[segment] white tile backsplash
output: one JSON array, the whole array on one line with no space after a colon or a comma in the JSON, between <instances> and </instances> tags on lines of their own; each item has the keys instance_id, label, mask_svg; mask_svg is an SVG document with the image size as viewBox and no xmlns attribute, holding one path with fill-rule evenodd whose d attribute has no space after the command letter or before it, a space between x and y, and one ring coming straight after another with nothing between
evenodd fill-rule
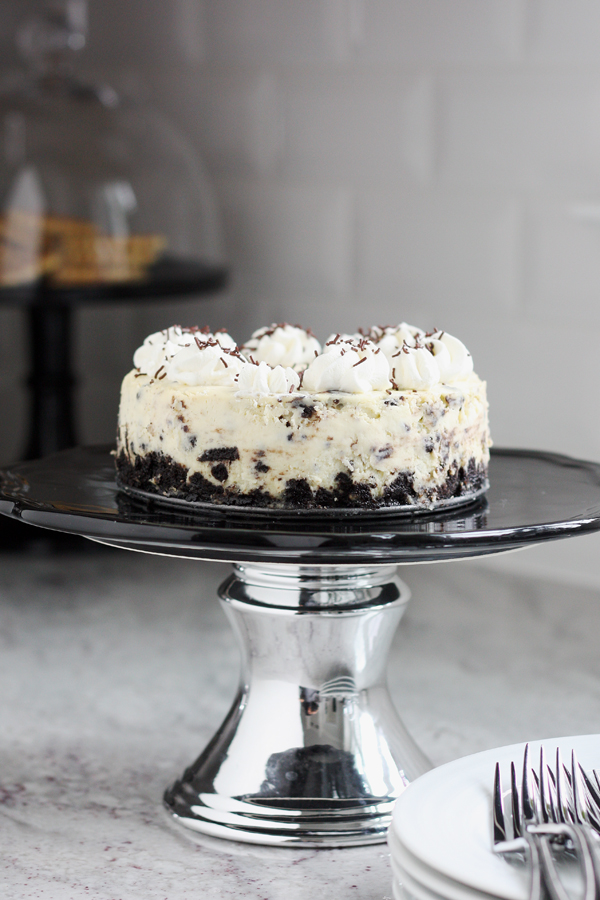
<instances>
[{"instance_id":1,"label":"white tile backsplash","mask_svg":"<svg viewBox=\"0 0 600 900\"><path fill-rule=\"evenodd\" d=\"M296 295L320 297L325 303L329 298L342 295L349 290L352 260L353 216L352 194L344 188L269 183L263 184L228 182L220 184L226 234L230 236L231 260L251 298L278 297L293 299Z\"/></svg>"},{"instance_id":2,"label":"white tile backsplash","mask_svg":"<svg viewBox=\"0 0 600 900\"><path fill-rule=\"evenodd\" d=\"M475 323L469 342L478 371L487 379L492 435L497 446L511 446L540 449L567 454L580 458L600 460L600 418L597 413L599 323L587 322L581 329L577 319L569 316L570 304L565 309L566 320L551 322L542 318L522 323L517 327L508 319Z\"/></svg>"},{"instance_id":3,"label":"white tile backsplash","mask_svg":"<svg viewBox=\"0 0 600 900\"><path fill-rule=\"evenodd\" d=\"M168 109L180 128L202 149L203 156L213 174L237 176L244 175L264 176L273 171L280 162L283 148L284 124L282 105L282 90L278 81L271 72L262 70L240 71L220 70L216 72L204 69L199 72L195 71L155 73L153 80L153 100L164 109Z\"/></svg>"},{"instance_id":4,"label":"white tile backsplash","mask_svg":"<svg viewBox=\"0 0 600 900\"><path fill-rule=\"evenodd\" d=\"M600 327L600 194L599 190L597 205L583 205L568 197L535 199L528 203L526 218L526 266L524 294L525 298L524 310L528 318L543 323L561 323L567 327L569 322Z\"/></svg>"},{"instance_id":5,"label":"white tile backsplash","mask_svg":"<svg viewBox=\"0 0 600 900\"><path fill-rule=\"evenodd\" d=\"M512 61L519 52L523 42L525 0L408 0L363 0L365 6L364 17L364 40L358 50L359 59L376 65L404 63L453 64L479 64L486 65Z\"/></svg>"},{"instance_id":6,"label":"white tile backsplash","mask_svg":"<svg viewBox=\"0 0 600 900\"><path fill-rule=\"evenodd\" d=\"M472 192L419 192L397 189L363 194L358 201L357 277L360 293L371 298L372 306L395 304L398 310L397 319L404 318L403 306L406 302L417 312L420 308L430 316L422 325L451 329L452 313L458 309L461 315L480 315L499 308L506 312L515 308L518 278L520 219L518 205L509 199L495 196L488 197Z\"/></svg>"},{"instance_id":7,"label":"white tile backsplash","mask_svg":"<svg viewBox=\"0 0 600 900\"><path fill-rule=\"evenodd\" d=\"M209 0L124 0L92 0L89 4L89 40L85 55L92 65L107 69L111 66L124 64L142 71L170 65L176 60L178 64L191 65L199 63L205 56L206 40L205 29L206 15L206 4L212 5Z\"/></svg>"},{"instance_id":8,"label":"white tile backsplash","mask_svg":"<svg viewBox=\"0 0 600 900\"><path fill-rule=\"evenodd\" d=\"M342 62L351 60L363 44L365 34L366 18L365 4L364 0L323 0L323 9L324 35L333 61Z\"/></svg>"},{"instance_id":9,"label":"white tile backsplash","mask_svg":"<svg viewBox=\"0 0 600 900\"><path fill-rule=\"evenodd\" d=\"M213 62L232 64L262 64L276 63L308 66L338 59L340 54L340 43L345 44L344 31L351 26L344 14L344 4L330 0L219 0L215 2L208 0L206 20L207 26L208 56Z\"/></svg>"},{"instance_id":10,"label":"white tile backsplash","mask_svg":"<svg viewBox=\"0 0 600 900\"><path fill-rule=\"evenodd\" d=\"M578 65L585 64L600 65L600 5L590 0L530 0L526 35L527 57L534 61L553 65L557 63Z\"/></svg>"},{"instance_id":11,"label":"white tile backsplash","mask_svg":"<svg viewBox=\"0 0 600 900\"><path fill-rule=\"evenodd\" d=\"M442 75L441 81L440 146L440 178L447 185L492 185L508 189L545 190L569 189L583 191L600 189L600 67L598 71L531 71L523 69L511 71L479 71L473 69L467 73Z\"/></svg>"},{"instance_id":12,"label":"white tile backsplash","mask_svg":"<svg viewBox=\"0 0 600 900\"><path fill-rule=\"evenodd\" d=\"M283 79L285 144L282 168L282 175L294 178L300 176L320 182L324 180L359 182L371 179L383 180L393 184L401 179L409 182L426 183L432 179L434 136L434 97L432 81L425 75L407 75L387 72L365 73L331 72L326 75L315 73L304 76L293 73Z\"/></svg>"}]
</instances>

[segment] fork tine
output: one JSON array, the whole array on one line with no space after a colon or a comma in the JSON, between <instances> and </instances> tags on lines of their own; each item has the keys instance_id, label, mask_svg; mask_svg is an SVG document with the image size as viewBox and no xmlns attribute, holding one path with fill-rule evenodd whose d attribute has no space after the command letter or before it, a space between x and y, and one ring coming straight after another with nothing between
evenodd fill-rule
<instances>
[{"instance_id":1,"label":"fork tine","mask_svg":"<svg viewBox=\"0 0 600 900\"><path fill-rule=\"evenodd\" d=\"M585 800L585 790L580 777L577 767L577 762L575 752L576 751L572 750L571 757L571 779L574 817L575 821L579 823L585 823L588 821L587 810Z\"/></svg>"},{"instance_id":2,"label":"fork tine","mask_svg":"<svg viewBox=\"0 0 600 900\"><path fill-rule=\"evenodd\" d=\"M538 792L539 794L540 788L540 780L537 773L535 769L531 769L531 776Z\"/></svg>"},{"instance_id":3,"label":"fork tine","mask_svg":"<svg viewBox=\"0 0 600 900\"><path fill-rule=\"evenodd\" d=\"M559 821L564 823L568 823L572 821L569 811L568 788L569 788L561 756L560 748L556 749L556 780L557 802Z\"/></svg>"},{"instance_id":4,"label":"fork tine","mask_svg":"<svg viewBox=\"0 0 600 900\"><path fill-rule=\"evenodd\" d=\"M522 793L521 798L524 823L535 820L535 812L532 803L532 796L531 783L529 771L529 743L526 743L523 758L522 787Z\"/></svg>"},{"instance_id":5,"label":"fork tine","mask_svg":"<svg viewBox=\"0 0 600 900\"><path fill-rule=\"evenodd\" d=\"M594 778L599 791L600 791L600 778L599 778L597 770L594 769L593 772Z\"/></svg>"},{"instance_id":6,"label":"fork tine","mask_svg":"<svg viewBox=\"0 0 600 900\"><path fill-rule=\"evenodd\" d=\"M550 812L548 821L557 823L559 820L557 798L555 778L554 780L551 766L547 764L547 768L546 772L548 780L549 802L549 808Z\"/></svg>"},{"instance_id":7,"label":"fork tine","mask_svg":"<svg viewBox=\"0 0 600 900\"><path fill-rule=\"evenodd\" d=\"M494 779L493 796L493 835L494 845L507 840L503 803L501 780L499 763L496 763Z\"/></svg>"},{"instance_id":8,"label":"fork tine","mask_svg":"<svg viewBox=\"0 0 600 900\"><path fill-rule=\"evenodd\" d=\"M549 805L550 809L550 821L555 822L559 821L557 802L556 783L556 779L550 764L547 764L546 768L546 772L548 779Z\"/></svg>"},{"instance_id":9,"label":"fork tine","mask_svg":"<svg viewBox=\"0 0 600 900\"><path fill-rule=\"evenodd\" d=\"M591 784L583 768L578 761L574 750L572 750L572 767L573 801L577 820L588 825L598 832L600 831L600 815L593 795L588 786Z\"/></svg>"},{"instance_id":10,"label":"fork tine","mask_svg":"<svg viewBox=\"0 0 600 900\"><path fill-rule=\"evenodd\" d=\"M514 762L511 762L511 797L513 824L513 833L514 837L522 837L523 833L521 825L521 816L519 798L516 776L516 768Z\"/></svg>"},{"instance_id":11,"label":"fork tine","mask_svg":"<svg viewBox=\"0 0 600 900\"><path fill-rule=\"evenodd\" d=\"M552 820L552 812L550 798L550 793L548 773L548 767L546 763L544 749L541 745L540 750L539 779L541 816L543 822L547 823Z\"/></svg>"},{"instance_id":12,"label":"fork tine","mask_svg":"<svg viewBox=\"0 0 600 900\"><path fill-rule=\"evenodd\" d=\"M600 812L600 795L595 785L594 785L583 767L578 763L578 769L586 789L586 793L589 799L594 805L591 811L597 819Z\"/></svg>"}]
</instances>

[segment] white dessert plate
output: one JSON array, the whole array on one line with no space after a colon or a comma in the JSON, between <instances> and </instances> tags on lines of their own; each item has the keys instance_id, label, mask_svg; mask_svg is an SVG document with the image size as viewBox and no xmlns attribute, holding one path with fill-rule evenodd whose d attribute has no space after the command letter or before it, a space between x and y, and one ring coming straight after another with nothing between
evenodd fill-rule
<instances>
[{"instance_id":1,"label":"white dessert plate","mask_svg":"<svg viewBox=\"0 0 600 900\"><path fill-rule=\"evenodd\" d=\"M399 884L417 897L443 898L443 900L502 900L500 895L486 893L448 878L437 871L420 862L405 850L391 828L387 837L391 855L391 863L394 879Z\"/></svg>"},{"instance_id":2,"label":"white dessert plate","mask_svg":"<svg viewBox=\"0 0 600 900\"><path fill-rule=\"evenodd\" d=\"M394 900L448 900L447 896L430 890L420 883L415 881L411 876L403 872L399 875L395 875L392 884L392 888ZM488 895L478 894L478 897L484 898Z\"/></svg>"},{"instance_id":3,"label":"white dessert plate","mask_svg":"<svg viewBox=\"0 0 600 900\"><path fill-rule=\"evenodd\" d=\"M397 801L391 827L390 848L395 862L410 878L432 894L459 900L483 896L505 900L528 900L528 872L526 866L506 861L492 852L492 787L495 763L500 762L504 785L508 788L510 761L521 762L525 744L515 744L456 760L429 772L410 785ZM600 768L600 734L545 739L530 744L532 759L536 758L542 743L551 759L558 745L566 758L575 750L584 769ZM565 886L577 893L579 884L573 866L564 865ZM457 887L461 892L451 893Z\"/></svg>"}]
</instances>

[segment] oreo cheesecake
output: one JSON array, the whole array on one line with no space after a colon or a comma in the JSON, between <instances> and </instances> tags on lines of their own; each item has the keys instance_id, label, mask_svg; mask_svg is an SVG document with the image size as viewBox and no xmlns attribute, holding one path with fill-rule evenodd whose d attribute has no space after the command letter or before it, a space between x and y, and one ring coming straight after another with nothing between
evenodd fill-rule
<instances>
[{"instance_id":1,"label":"oreo cheesecake","mask_svg":"<svg viewBox=\"0 0 600 900\"><path fill-rule=\"evenodd\" d=\"M375 327L361 334L333 334L322 346L310 331L283 323L256 331L247 343L238 347L228 333L175 326L149 336L134 355L134 369L123 379L119 413L116 462L120 484L167 497L237 506L307 509L405 507L432 509L452 498L468 499L486 488L490 445L486 386L473 371L473 359L461 341L441 331L427 332L403 323L396 327Z\"/></svg>"}]
</instances>

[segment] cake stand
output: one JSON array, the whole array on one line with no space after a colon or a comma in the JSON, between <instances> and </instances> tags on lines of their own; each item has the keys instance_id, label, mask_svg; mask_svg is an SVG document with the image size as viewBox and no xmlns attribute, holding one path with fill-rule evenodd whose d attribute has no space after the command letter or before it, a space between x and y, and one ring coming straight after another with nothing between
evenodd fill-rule
<instances>
[{"instance_id":1,"label":"cake stand","mask_svg":"<svg viewBox=\"0 0 600 900\"><path fill-rule=\"evenodd\" d=\"M600 529L600 465L535 451L495 450L490 463L490 491L470 504L433 513L399 515L397 511L266 511L141 500L117 489L110 447L93 447L68 450L0 472L0 512L34 525L81 535L116 547L152 553L234 563L234 571L220 588L221 600L240 645L242 657L240 685L229 714L203 753L164 794L164 804L179 823L202 833L253 843L331 847L384 841L394 801L409 782L431 766L397 717L386 687L386 655L410 594L397 575L398 564L449 560L491 554Z\"/></svg>"},{"instance_id":2,"label":"cake stand","mask_svg":"<svg viewBox=\"0 0 600 900\"><path fill-rule=\"evenodd\" d=\"M28 436L23 459L33 459L73 446L76 442L75 406L74 391L77 380L74 373L72 338L74 311L82 306L143 302L157 300L206 297L224 288L227 282L227 271L224 266L207 264L193 259L165 257L151 266L145 277L135 281L54 288L41 280L20 286L0 288L0 304L22 309L27 313L28 365L27 384L30 390Z\"/></svg>"},{"instance_id":3,"label":"cake stand","mask_svg":"<svg viewBox=\"0 0 600 900\"><path fill-rule=\"evenodd\" d=\"M22 459L35 459L75 445L77 441L77 427L75 419L75 389L77 381L74 370L73 323L75 311L83 306L115 304L126 302L146 302L157 300L208 297L225 287L228 273L224 266L207 264L197 260L165 256L150 267L145 277L134 281L55 288L41 280L24 285L0 288L0 306L12 306L23 310L26 314L28 370L26 381L29 390L27 440L22 453ZM0 524L0 542L13 548L26 546L31 539L31 529L15 528L3 519L5 528ZM51 545L69 547L71 538L64 541L65 535L55 534Z\"/></svg>"}]
</instances>

